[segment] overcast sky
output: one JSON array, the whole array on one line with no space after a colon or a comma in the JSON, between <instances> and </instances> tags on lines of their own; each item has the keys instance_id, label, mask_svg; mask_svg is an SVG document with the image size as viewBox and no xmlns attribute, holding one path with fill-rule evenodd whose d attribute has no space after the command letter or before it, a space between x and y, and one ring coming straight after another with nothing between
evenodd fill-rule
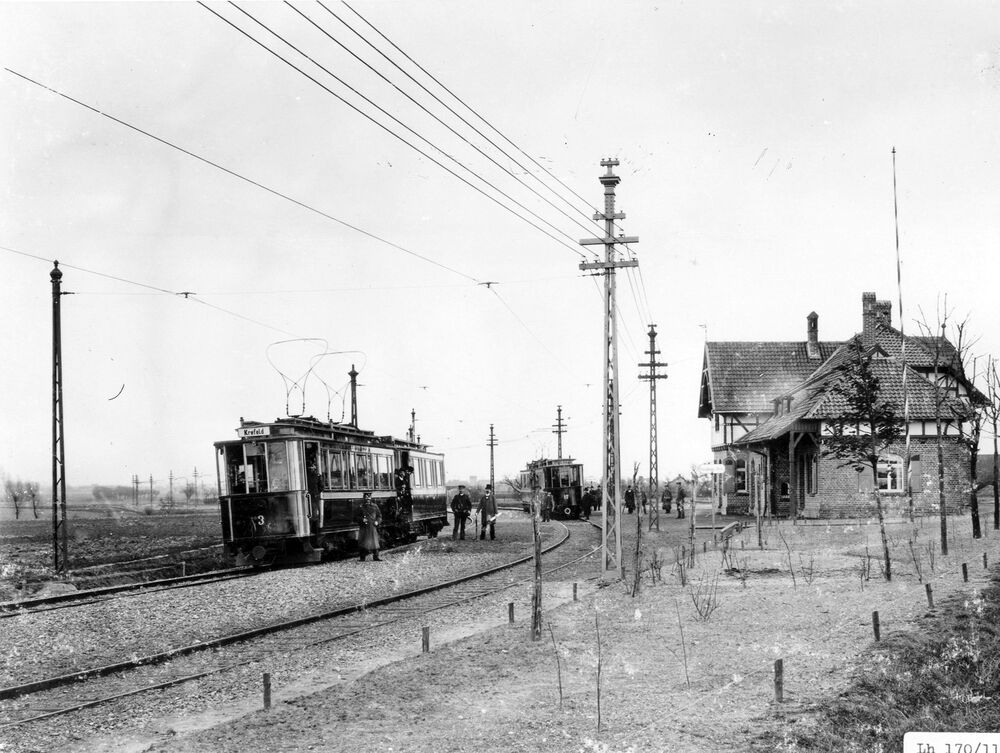
<instances>
[{"instance_id":1,"label":"overcast sky","mask_svg":"<svg viewBox=\"0 0 1000 753\"><path fill-rule=\"evenodd\" d=\"M209 6L310 73L328 92L195 3L0 3L0 58L5 67L306 205L296 204L15 76L0 71L0 247L3 353L0 369L0 474L49 483L51 447L51 259L64 264L63 330L67 475L70 485L184 477L214 472L212 442L233 438L240 418L267 421L286 414L285 374L297 377L326 349L315 375L342 391L352 362L359 369L361 427L404 437L414 408L420 437L445 453L449 478L489 475L488 426L495 426L497 477L515 473L528 459L556 454L556 405L569 425L563 448L597 476L601 451L602 305L596 278L581 275L579 239L599 232L587 218L602 201L599 160L619 158L618 205L641 273L619 273L623 468L648 472L649 388L637 379L651 321L670 377L658 385L660 478L710 458L708 421L696 419L704 337L716 340L802 340L809 311L819 313L820 339L842 340L861 328L861 292L891 299L898 322L891 147L896 146L904 310L907 329L943 295L979 336L979 352L1000 354L1000 308L996 307L1000 124L1000 8L997 3L621 2L351 2L369 26L342 4L294 6L448 124L461 138L422 111L284 3L240 6L418 134L409 133L227 3ZM331 13L343 18L509 154L503 155L365 44ZM315 378L307 381L305 413L340 421L345 405ZM499 130L498 135L377 35L373 26ZM422 155L329 93L351 101L426 154ZM508 211L435 163L433 158L514 210ZM476 175L525 205L518 208Z\"/></svg>"}]
</instances>

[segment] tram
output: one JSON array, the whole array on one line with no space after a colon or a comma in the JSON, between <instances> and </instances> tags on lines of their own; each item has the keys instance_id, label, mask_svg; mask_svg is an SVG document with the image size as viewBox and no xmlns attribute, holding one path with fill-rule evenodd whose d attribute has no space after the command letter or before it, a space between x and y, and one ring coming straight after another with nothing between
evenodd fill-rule
<instances>
[{"instance_id":1,"label":"tram","mask_svg":"<svg viewBox=\"0 0 1000 753\"><path fill-rule=\"evenodd\" d=\"M324 422L311 417L289 417L266 423L240 419L236 440L215 442L223 539L227 552L239 564L315 562L332 553L348 553L357 550L358 512L367 492L379 506L383 519L379 530L383 546L434 536L447 524L444 455L432 452L413 435L404 440L374 434L350 424Z\"/></svg>"},{"instance_id":2,"label":"tram","mask_svg":"<svg viewBox=\"0 0 1000 753\"><path fill-rule=\"evenodd\" d=\"M522 489L538 490L551 493L553 498L553 517L569 519L579 517L582 494L583 470L582 464L574 462L572 458L540 459L528 462L525 469L519 472L519 484Z\"/></svg>"}]
</instances>

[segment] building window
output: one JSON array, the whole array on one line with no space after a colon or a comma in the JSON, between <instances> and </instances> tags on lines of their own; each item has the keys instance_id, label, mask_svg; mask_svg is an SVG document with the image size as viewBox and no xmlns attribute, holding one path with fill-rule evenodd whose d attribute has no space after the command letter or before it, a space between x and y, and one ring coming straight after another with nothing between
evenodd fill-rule
<instances>
[{"instance_id":1,"label":"building window","mask_svg":"<svg viewBox=\"0 0 1000 753\"><path fill-rule=\"evenodd\" d=\"M735 465L735 492L747 492L747 474L746 459L737 459Z\"/></svg>"},{"instance_id":2,"label":"building window","mask_svg":"<svg viewBox=\"0 0 1000 753\"><path fill-rule=\"evenodd\" d=\"M715 432L720 430L720 417L718 413L716 413L714 417L715 428Z\"/></svg>"},{"instance_id":3,"label":"building window","mask_svg":"<svg viewBox=\"0 0 1000 753\"><path fill-rule=\"evenodd\" d=\"M888 455L879 458L877 469L877 484L879 491L888 492L899 492L903 491L903 459L895 455Z\"/></svg>"}]
</instances>

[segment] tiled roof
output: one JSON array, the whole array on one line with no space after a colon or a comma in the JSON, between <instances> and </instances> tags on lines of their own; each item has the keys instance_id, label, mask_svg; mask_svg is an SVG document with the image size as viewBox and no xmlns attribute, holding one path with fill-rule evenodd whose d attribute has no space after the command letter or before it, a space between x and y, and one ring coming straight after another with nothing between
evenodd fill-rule
<instances>
[{"instance_id":1,"label":"tiled roof","mask_svg":"<svg viewBox=\"0 0 1000 753\"><path fill-rule=\"evenodd\" d=\"M806 342L706 342L706 357L710 383L712 408L717 412L771 413L773 409L773 399L793 389L813 373L842 344L837 342L819 342L819 359L808 358Z\"/></svg>"},{"instance_id":2,"label":"tiled roof","mask_svg":"<svg viewBox=\"0 0 1000 753\"><path fill-rule=\"evenodd\" d=\"M834 388L843 378L838 368L849 356L850 351L845 347L837 352L822 369L792 392L784 396L792 396L792 406L789 412L773 417L734 443L738 445L747 445L771 440L784 434L800 422L837 418L847 410L847 400ZM871 362L872 373L878 378L880 394L893 408L901 419L904 413L902 368L898 360L875 357ZM934 419L936 394L932 383L907 365L906 392L909 398L909 419L913 421ZM969 410L965 403L953 397L945 397L941 407L942 419L966 418Z\"/></svg>"}]
</instances>

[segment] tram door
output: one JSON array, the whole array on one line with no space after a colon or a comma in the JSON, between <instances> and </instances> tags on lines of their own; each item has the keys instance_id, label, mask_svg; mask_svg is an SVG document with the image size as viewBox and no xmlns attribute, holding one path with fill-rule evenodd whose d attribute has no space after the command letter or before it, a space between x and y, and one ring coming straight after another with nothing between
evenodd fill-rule
<instances>
[{"instance_id":1,"label":"tram door","mask_svg":"<svg viewBox=\"0 0 1000 753\"><path fill-rule=\"evenodd\" d=\"M323 487L322 478L321 459L319 443L315 442L304 442L305 451L306 489L309 499L308 503L310 526L314 532L322 525L321 514L322 509L321 498L321 492Z\"/></svg>"}]
</instances>

